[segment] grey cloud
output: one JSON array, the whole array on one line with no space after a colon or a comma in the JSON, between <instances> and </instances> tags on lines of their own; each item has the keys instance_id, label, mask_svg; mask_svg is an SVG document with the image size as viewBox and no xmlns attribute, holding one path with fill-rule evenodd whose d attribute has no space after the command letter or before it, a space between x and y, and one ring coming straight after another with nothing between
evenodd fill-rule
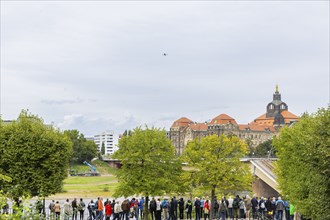
<instances>
[{"instance_id":1,"label":"grey cloud","mask_svg":"<svg viewBox=\"0 0 330 220\"><path fill-rule=\"evenodd\" d=\"M103 117L95 117L87 116L80 114L72 114L70 115L65 115L62 120L62 122L58 122L56 126L64 130L73 129L77 129L86 136L92 136L98 133L106 130L110 130L114 131L119 134L123 133L127 129L132 129L140 125L136 118L130 114L125 116L119 120L111 118Z\"/></svg>"},{"instance_id":2,"label":"grey cloud","mask_svg":"<svg viewBox=\"0 0 330 220\"><path fill-rule=\"evenodd\" d=\"M1 58L2 90L2 114L7 116L21 107L45 111L34 113L51 117L61 118L58 123L64 126L79 128L89 133L109 127L118 130L147 123L151 123L161 126L170 126L172 121L184 115L196 121L203 121L222 113L227 113L239 121L249 121L264 112L266 103L271 100L275 84L279 84L283 97L295 114L324 105L328 102L329 84L328 80L329 70L329 13L325 2L297 2L291 3L275 2L145 2L57 2L50 4L46 2L11 2L7 1L2 4ZM75 114L78 103L81 116ZM161 56L163 52L169 53L167 57ZM127 111L133 112L124 116ZM68 89L59 91L63 87ZM69 116L64 120L64 115Z\"/></svg>"}]
</instances>

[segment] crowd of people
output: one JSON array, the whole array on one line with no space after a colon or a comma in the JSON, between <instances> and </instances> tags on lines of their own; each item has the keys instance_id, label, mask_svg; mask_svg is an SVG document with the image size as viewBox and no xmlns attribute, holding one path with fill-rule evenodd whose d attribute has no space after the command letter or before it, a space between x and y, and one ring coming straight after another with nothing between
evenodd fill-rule
<instances>
[{"instance_id":1,"label":"crowd of people","mask_svg":"<svg viewBox=\"0 0 330 220\"><path fill-rule=\"evenodd\" d=\"M183 198L177 199L175 196L171 198L166 197L162 198L151 198L148 205L148 209L152 220L181 220L185 219L192 220L210 220L211 218L217 220L256 220L295 220L295 210L294 205L285 200L280 197L266 198L254 196L251 199L249 196L241 197L238 195L233 198L229 198L223 197L218 200L216 196L212 201L207 198L196 198L192 200ZM68 198L62 205L57 201L52 200L49 205L49 215L50 219L58 220L62 219L67 220L128 220L132 219L136 220L143 219L145 212L145 208L146 201L144 197L139 198L126 199L119 201L100 198L86 202L82 199L78 199L74 198L71 202ZM2 208L4 212L8 212L8 204ZM85 217L88 212L88 218Z\"/></svg>"}]
</instances>

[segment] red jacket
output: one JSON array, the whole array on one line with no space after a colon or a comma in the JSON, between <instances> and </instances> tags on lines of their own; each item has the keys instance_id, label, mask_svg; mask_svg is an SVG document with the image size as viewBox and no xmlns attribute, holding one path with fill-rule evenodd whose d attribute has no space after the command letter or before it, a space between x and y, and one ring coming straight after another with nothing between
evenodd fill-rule
<instances>
[{"instance_id":1,"label":"red jacket","mask_svg":"<svg viewBox=\"0 0 330 220\"><path fill-rule=\"evenodd\" d=\"M210 210L209 204L210 203L206 202L204 204L204 209L206 209Z\"/></svg>"},{"instance_id":2,"label":"red jacket","mask_svg":"<svg viewBox=\"0 0 330 220\"><path fill-rule=\"evenodd\" d=\"M105 214L107 215L111 215L112 213L112 208L110 204L108 203L105 207Z\"/></svg>"}]
</instances>

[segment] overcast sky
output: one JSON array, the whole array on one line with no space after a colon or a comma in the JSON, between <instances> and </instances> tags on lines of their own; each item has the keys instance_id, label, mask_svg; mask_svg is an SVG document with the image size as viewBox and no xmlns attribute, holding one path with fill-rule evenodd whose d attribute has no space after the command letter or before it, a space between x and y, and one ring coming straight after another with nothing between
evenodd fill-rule
<instances>
[{"instance_id":1,"label":"overcast sky","mask_svg":"<svg viewBox=\"0 0 330 220\"><path fill-rule=\"evenodd\" d=\"M119 132L144 124L169 129L174 120L184 116L198 122L203 122L225 113L236 119L237 123L247 123L266 112L266 105L271 101L277 83L283 100L289 107L289 111L299 116L304 112L315 112L318 108L328 106L329 99L329 1L241 1L237 2L221 1L183 1L179 2L165 1L152 2L148 1L70 1L1 1L1 113L3 120L16 119L22 109L27 109L43 118L46 123L52 123L62 129L77 129L88 137L105 130L112 130Z\"/></svg>"}]
</instances>

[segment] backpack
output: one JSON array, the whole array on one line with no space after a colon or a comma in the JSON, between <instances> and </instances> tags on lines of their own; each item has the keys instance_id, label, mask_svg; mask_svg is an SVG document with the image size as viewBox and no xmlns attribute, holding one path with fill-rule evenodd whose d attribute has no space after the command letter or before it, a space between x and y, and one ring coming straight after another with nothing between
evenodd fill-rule
<instances>
[{"instance_id":1,"label":"backpack","mask_svg":"<svg viewBox=\"0 0 330 220\"><path fill-rule=\"evenodd\" d=\"M216 211L219 207L219 204L215 199L214 204L214 208Z\"/></svg>"},{"instance_id":2,"label":"backpack","mask_svg":"<svg viewBox=\"0 0 330 220\"><path fill-rule=\"evenodd\" d=\"M94 207L95 206L91 203L89 203L87 209L88 207L88 210L92 211Z\"/></svg>"},{"instance_id":3,"label":"backpack","mask_svg":"<svg viewBox=\"0 0 330 220\"><path fill-rule=\"evenodd\" d=\"M265 207L265 203L263 202L261 202L260 207L262 209L266 208Z\"/></svg>"},{"instance_id":4,"label":"backpack","mask_svg":"<svg viewBox=\"0 0 330 220\"><path fill-rule=\"evenodd\" d=\"M52 212L53 211L55 210L55 204L54 203L50 203L49 208Z\"/></svg>"},{"instance_id":5,"label":"backpack","mask_svg":"<svg viewBox=\"0 0 330 220\"><path fill-rule=\"evenodd\" d=\"M227 206L225 202L221 202L220 205L220 210L222 211L226 211L227 207Z\"/></svg>"},{"instance_id":6,"label":"backpack","mask_svg":"<svg viewBox=\"0 0 330 220\"><path fill-rule=\"evenodd\" d=\"M156 203L153 199L151 202L150 200L150 209L155 210L156 208Z\"/></svg>"},{"instance_id":7,"label":"backpack","mask_svg":"<svg viewBox=\"0 0 330 220\"><path fill-rule=\"evenodd\" d=\"M234 198L233 203L232 205L234 209L237 209L239 206L239 202L236 198L235 200Z\"/></svg>"},{"instance_id":8,"label":"backpack","mask_svg":"<svg viewBox=\"0 0 330 220\"><path fill-rule=\"evenodd\" d=\"M282 201L284 202L284 206L286 210L290 210L290 206L288 201Z\"/></svg>"},{"instance_id":9,"label":"backpack","mask_svg":"<svg viewBox=\"0 0 330 220\"><path fill-rule=\"evenodd\" d=\"M196 200L195 205L196 208L200 208L201 204L202 203L198 200Z\"/></svg>"},{"instance_id":10,"label":"backpack","mask_svg":"<svg viewBox=\"0 0 330 220\"><path fill-rule=\"evenodd\" d=\"M278 202L277 205L276 210L283 210L284 206L283 202Z\"/></svg>"},{"instance_id":11,"label":"backpack","mask_svg":"<svg viewBox=\"0 0 330 220\"><path fill-rule=\"evenodd\" d=\"M163 208L167 208L167 203L164 199L164 201L162 201L161 206Z\"/></svg>"}]
</instances>

